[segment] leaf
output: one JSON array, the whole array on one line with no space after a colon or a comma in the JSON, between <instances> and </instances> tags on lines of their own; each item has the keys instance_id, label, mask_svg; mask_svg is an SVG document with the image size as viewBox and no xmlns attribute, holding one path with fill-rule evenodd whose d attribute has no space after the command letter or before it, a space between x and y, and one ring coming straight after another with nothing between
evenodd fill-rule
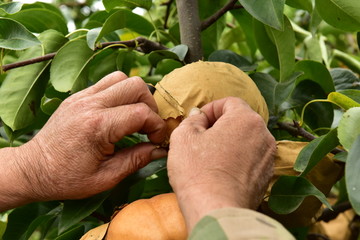
<instances>
[{"instance_id":1,"label":"leaf","mask_svg":"<svg viewBox=\"0 0 360 240\"><path fill-rule=\"evenodd\" d=\"M219 62L224 62L229 63L237 67L243 71L253 71L257 68L257 64L253 64L246 59L246 58L239 55L232 51L228 50L218 50L212 53L211 53L208 59L208 61Z\"/></svg>"},{"instance_id":2,"label":"leaf","mask_svg":"<svg viewBox=\"0 0 360 240\"><path fill-rule=\"evenodd\" d=\"M335 128L325 135L319 137L315 139L305 146L300 152L298 156L294 165L294 170L301 172L300 176L304 176L311 171L312 168L319 162L332 150L338 145L339 145L339 141L337 137L337 129Z\"/></svg>"},{"instance_id":3,"label":"leaf","mask_svg":"<svg viewBox=\"0 0 360 240\"><path fill-rule=\"evenodd\" d=\"M354 210L357 214L360 214L360 182L358 178L358 176L360 165L360 135L358 135L355 140L348 154L348 155L345 166L345 174L346 188L348 193L349 199L350 202Z\"/></svg>"},{"instance_id":4,"label":"leaf","mask_svg":"<svg viewBox=\"0 0 360 240\"><path fill-rule=\"evenodd\" d=\"M45 96L43 96L41 100L41 104L40 106L42 111L46 114L50 116L52 115L59 106L61 104L62 100L58 98L51 98L53 99L48 98Z\"/></svg>"},{"instance_id":5,"label":"leaf","mask_svg":"<svg viewBox=\"0 0 360 240\"><path fill-rule=\"evenodd\" d=\"M108 48L95 56L89 63L89 79L92 83L96 83L97 82L105 76L117 70L117 65L116 63L119 52L124 51L128 51L126 50L120 50L116 49Z\"/></svg>"},{"instance_id":6,"label":"leaf","mask_svg":"<svg viewBox=\"0 0 360 240\"><path fill-rule=\"evenodd\" d=\"M330 102L335 104L344 109L345 110L347 110L354 107L360 107L360 103L357 102L343 94L337 92L333 92L329 94L327 98Z\"/></svg>"},{"instance_id":7,"label":"leaf","mask_svg":"<svg viewBox=\"0 0 360 240\"><path fill-rule=\"evenodd\" d=\"M148 20L141 16L133 13L129 10L121 9L110 15L105 22L102 28L89 31L88 34L87 41L90 48L94 49L95 45L103 36L116 30L126 28L142 35L148 36L154 31L154 27Z\"/></svg>"},{"instance_id":8,"label":"leaf","mask_svg":"<svg viewBox=\"0 0 360 240\"><path fill-rule=\"evenodd\" d=\"M2 237L6 229L7 223L7 222L0 221L0 239L4 239Z\"/></svg>"},{"instance_id":9,"label":"leaf","mask_svg":"<svg viewBox=\"0 0 360 240\"><path fill-rule=\"evenodd\" d=\"M0 17L0 48L2 48L14 50L21 50L34 46L41 44L41 42L31 33L22 25L18 22L14 20Z\"/></svg>"},{"instance_id":10,"label":"leaf","mask_svg":"<svg viewBox=\"0 0 360 240\"><path fill-rule=\"evenodd\" d=\"M14 14L8 16L8 17L17 21L21 23L28 29L32 32L40 33L49 29L56 30L64 34L68 34L67 24L62 16L48 9L43 8L39 9L35 8L28 9L22 10Z\"/></svg>"},{"instance_id":11,"label":"leaf","mask_svg":"<svg viewBox=\"0 0 360 240\"><path fill-rule=\"evenodd\" d=\"M138 7L148 10L151 8L152 4L152 0L102 0L103 3L106 10L109 11L115 8L127 7L131 9Z\"/></svg>"},{"instance_id":12,"label":"leaf","mask_svg":"<svg viewBox=\"0 0 360 240\"><path fill-rule=\"evenodd\" d=\"M153 66L156 66L158 62L164 59L172 59L176 60L183 61L188 50L188 48L186 45L180 44L182 45L175 46L175 47L168 50L159 50L153 51L149 54L148 58L150 62Z\"/></svg>"},{"instance_id":13,"label":"leaf","mask_svg":"<svg viewBox=\"0 0 360 240\"><path fill-rule=\"evenodd\" d=\"M326 198L324 194L320 191L310 182L306 179L302 177L290 176L280 176L278 180L274 184L271 190L269 201L269 206L275 213L282 214L287 214L292 212L296 210L301 204L306 197L310 196L314 196L320 200L324 204L329 208L332 209Z\"/></svg>"},{"instance_id":14,"label":"leaf","mask_svg":"<svg viewBox=\"0 0 360 240\"><path fill-rule=\"evenodd\" d=\"M155 73L152 77L156 75L161 75L163 76L173 71L174 69L182 67L184 65L180 62L175 60L169 59L165 59L157 63L157 66L155 70ZM148 78L143 79L146 81ZM155 82L154 86L156 84ZM161 81L161 78L160 79Z\"/></svg>"},{"instance_id":15,"label":"leaf","mask_svg":"<svg viewBox=\"0 0 360 240\"><path fill-rule=\"evenodd\" d=\"M303 74L300 72L296 72L292 75L290 79L282 83L277 82L271 75L263 73L258 72L250 75L250 76L254 81L264 97L268 106L271 115L277 115L281 105L289 98L291 94L295 87L295 82L298 77Z\"/></svg>"},{"instance_id":16,"label":"leaf","mask_svg":"<svg viewBox=\"0 0 360 240\"><path fill-rule=\"evenodd\" d=\"M87 86L87 78L84 70L86 66L93 56L93 52L87 45L85 40L81 39L76 39L78 40L73 40L64 45L57 53L52 62L50 72L50 81L56 90L60 92L67 92L71 91L72 93L81 90Z\"/></svg>"},{"instance_id":17,"label":"leaf","mask_svg":"<svg viewBox=\"0 0 360 240\"><path fill-rule=\"evenodd\" d=\"M295 68L296 71L300 71L304 72L304 76L303 74L297 81L297 85L298 84L302 81L306 80L310 80L319 84L326 94L330 93L335 91L334 84L331 76L329 72L326 67L322 64L321 63L309 60L303 60L296 63Z\"/></svg>"},{"instance_id":18,"label":"leaf","mask_svg":"<svg viewBox=\"0 0 360 240\"><path fill-rule=\"evenodd\" d=\"M316 5L315 3L316 8L320 15L323 19L325 21L329 24L335 27L345 31L350 31L352 32L360 30L360 1L356 0L316 0Z\"/></svg>"},{"instance_id":19,"label":"leaf","mask_svg":"<svg viewBox=\"0 0 360 240\"><path fill-rule=\"evenodd\" d=\"M17 12L20 11L23 5L23 3L17 2L10 2L8 3L0 4L0 14L1 16L1 11L2 11L6 14L12 14Z\"/></svg>"},{"instance_id":20,"label":"leaf","mask_svg":"<svg viewBox=\"0 0 360 240\"><path fill-rule=\"evenodd\" d=\"M302 9L308 11L310 13L312 12L313 8L312 0L286 0L286 5L290 6L297 9Z\"/></svg>"},{"instance_id":21,"label":"leaf","mask_svg":"<svg viewBox=\"0 0 360 240\"><path fill-rule=\"evenodd\" d=\"M360 133L360 107L354 107L356 108L351 108L343 114L342 118L339 123L338 128L338 135L340 142L344 148L348 151L351 149L354 142L357 137Z\"/></svg>"},{"instance_id":22,"label":"leaf","mask_svg":"<svg viewBox=\"0 0 360 240\"><path fill-rule=\"evenodd\" d=\"M280 31L284 29L283 14L284 7L285 3L285 0L270 0L266 1L258 0L239 0L239 1L244 8L256 19L261 22Z\"/></svg>"},{"instance_id":23,"label":"leaf","mask_svg":"<svg viewBox=\"0 0 360 240\"><path fill-rule=\"evenodd\" d=\"M26 127L33 123L39 112L40 102L45 90L49 77L46 69L50 61L46 61L10 70L9 70L6 78L0 89L0 118L13 130L18 130ZM53 30L49 30L39 35L39 39L43 42L43 48L40 46L36 46L26 50L19 59L19 61L26 60L37 56L41 56L43 52L48 53L53 52L60 48L67 40L63 35Z\"/></svg>"},{"instance_id":24,"label":"leaf","mask_svg":"<svg viewBox=\"0 0 360 240\"><path fill-rule=\"evenodd\" d=\"M136 60L136 54L132 51L124 50L126 51L119 51L116 61L117 70L124 72L127 75L129 75L134 61L135 58Z\"/></svg>"},{"instance_id":25,"label":"leaf","mask_svg":"<svg viewBox=\"0 0 360 240\"><path fill-rule=\"evenodd\" d=\"M360 89L360 83L359 79L351 70L342 68L333 68L335 69L331 69L330 72L332 79L333 79L336 91L347 89Z\"/></svg>"},{"instance_id":26,"label":"leaf","mask_svg":"<svg viewBox=\"0 0 360 240\"><path fill-rule=\"evenodd\" d=\"M85 229L85 226L83 225L79 225L73 228L68 231L65 232L56 238L55 239L55 240L59 240L80 239L84 233Z\"/></svg>"},{"instance_id":27,"label":"leaf","mask_svg":"<svg viewBox=\"0 0 360 240\"><path fill-rule=\"evenodd\" d=\"M357 102L360 103L360 90L348 89L344 90L337 91L342 94L343 94Z\"/></svg>"},{"instance_id":28,"label":"leaf","mask_svg":"<svg viewBox=\"0 0 360 240\"><path fill-rule=\"evenodd\" d=\"M267 26L262 26L255 22L254 23L255 36L259 49L266 60L276 68L280 69L280 82L284 81L291 76L294 70L295 62L295 36L290 22L285 15L284 18L284 30L280 31Z\"/></svg>"},{"instance_id":29,"label":"leaf","mask_svg":"<svg viewBox=\"0 0 360 240\"><path fill-rule=\"evenodd\" d=\"M109 196L110 192L107 191L86 199L78 200L68 200L64 201L64 205L62 213L60 219L59 225L58 227L59 233L62 233L88 216L100 207L104 200Z\"/></svg>"},{"instance_id":30,"label":"leaf","mask_svg":"<svg viewBox=\"0 0 360 240\"><path fill-rule=\"evenodd\" d=\"M305 57L303 58L307 59L312 60L316 62L322 62L323 59L322 54L322 50L319 39L316 37L312 35L310 35L304 39L305 55Z\"/></svg>"}]
</instances>

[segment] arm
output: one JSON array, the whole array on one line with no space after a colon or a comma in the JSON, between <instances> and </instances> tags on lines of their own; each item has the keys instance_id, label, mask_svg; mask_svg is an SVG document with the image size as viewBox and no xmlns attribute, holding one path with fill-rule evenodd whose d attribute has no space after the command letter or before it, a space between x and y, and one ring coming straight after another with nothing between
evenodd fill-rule
<instances>
[{"instance_id":1,"label":"arm","mask_svg":"<svg viewBox=\"0 0 360 240\"><path fill-rule=\"evenodd\" d=\"M129 78L121 72L116 72L107 76L96 84L71 96L63 102L41 130L33 139L21 147L0 149L0 170L3 174L0 178L0 211L16 207L30 202L66 199L78 199L88 197L97 193L110 189L127 176L147 164L151 160L166 155L164 150L158 149L156 145L164 140L165 134L165 123L157 114L156 104L145 83L138 77ZM142 143L132 147L115 152L114 144L125 136L136 132L146 133L152 143Z\"/></svg>"},{"instance_id":2,"label":"arm","mask_svg":"<svg viewBox=\"0 0 360 240\"><path fill-rule=\"evenodd\" d=\"M191 236L198 234L199 226L203 226L210 222L214 223L211 219L225 218L230 211L225 209L238 209L231 212L237 213L240 209L249 213L258 207L263 197L272 175L275 150L275 143L274 139L267 129L265 124L261 117L256 113L241 99L233 98L225 98L206 105L200 109L193 109L189 118L185 119L171 135L168 162L168 171L171 184L177 196L180 207L184 215L189 233L191 233L195 224L199 223ZM248 225L239 223L237 231L248 230ZM236 217L250 216L253 220L261 214L241 214ZM229 211L223 216L217 211Z\"/></svg>"}]
</instances>

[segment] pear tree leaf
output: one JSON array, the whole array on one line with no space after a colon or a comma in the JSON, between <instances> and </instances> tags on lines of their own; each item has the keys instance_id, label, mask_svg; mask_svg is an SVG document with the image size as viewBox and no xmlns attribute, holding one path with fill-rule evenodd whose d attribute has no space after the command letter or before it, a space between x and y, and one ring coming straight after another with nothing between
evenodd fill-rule
<instances>
[{"instance_id":1,"label":"pear tree leaf","mask_svg":"<svg viewBox=\"0 0 360 240\"><path fill-rule=\"evenodd\" d=\"M216 62L216 61L229 63L232 64L237 67L243 71L253 71L257 68L257 64L253 64L248 60L246 58L239 55L232 51L228 50L217 50L210 54L208 61L212 61Z\"/></svg>"},{"instance_id":2,"label":"pear tree leaf","mask_svg":"<svg viewBox=\"0 0 360 240\"><path fill-rule=\"evenodd\" d=\"M324 204L329 208L332 209L331 205L328 202L325 195L319 190L310 182L306 179L302 177L292 176L280 176L278 180L274 184L271 190L268 204L271 209L276 213L281 214L288 214L296 210L301 204L306 197L310 196L314 196L320 200Z\"/></svg>"},{"instance_id":3,"label":"pear tree leaf","mask_svg":"<svg viewBox=\"0 0 360 240\"><path fill-rule=\"evenodd\" d=\"M316 0L315 3L316 8L323 20L329 24L335 27L345 31L350 31L352 32L360 30L360 1L354 0Z\"/></svg>"},{"instance_id":4,"label":"pear tree leaf","mask_svg":"<svg viewBox=\"0 0 360 240\"><path fill-rule=\"evenodd\" d=\"M0 15L2 15L1 12L2 10L5 14L12 14L17 12L20 11L23 5L23 3L17 2L10 2L8 3L0 4Z\"/></svg>"},{"instance_id":5,"label":"pear tree leaf","mask_svg":"<svg viewBox=\"0 0 360 240\"><path fill-rule=\"evenodd\" d=\"M106 10L109 11L110 11L115 8L119 8L126 7L132 9L138 7L148 10L151 8L152 4L152 0L102 0L103 3Z\"/></svg>"},{"instance_id":6,"label":"pear tree leaf","mask_svg":"<svg viewBox=\"0 0 360 240\"><path fill-rule=\"evenodd\" d=\"M353 107L355 108L351 108L344 113L339 123L338 128L338 135L340 142L344 148L348 151L351 149L353 144L357 137L360 133L360 107Z\"/></svg>"},{"instance_id":7,"label":"pear tree leaf","mask_svg":"<svg viewBox=\"0 0 360 240\"><path fill-rule=\"evenodd\" d=\"M258 0L239 0L239 1L244 8L256 19L261 22L267 25L280 31L284 30L283 13L285 2L285 0L270 0L266 1Z\"/></svg>"},{"instance_id":8,"label":"pear tree leaf","mask_svg":"<svg viewBox=\"0 0 360 240\"><path fill-rule=\"evenodd\" d=\"M14 50L22 50L33 46L40 45L41 43L30 31L26 29L23 25L16 21L11 19L0 17L0 48L2 48Z\"/></svg>"},{"instance_id":9,"label":"pear tree leaf","mask_svg":"<svg viewBox=\"0 0 360 240\"><path fill-rule=\"evenodd\" d=\"M346 162L345 169L345 178L347 193L348 191L349 200L353 208L357 214L360 214L360 182L358 179L358 171L360 167L360 135L358 135L352 145L349 151Z\"/></svg>"}]
</instances>

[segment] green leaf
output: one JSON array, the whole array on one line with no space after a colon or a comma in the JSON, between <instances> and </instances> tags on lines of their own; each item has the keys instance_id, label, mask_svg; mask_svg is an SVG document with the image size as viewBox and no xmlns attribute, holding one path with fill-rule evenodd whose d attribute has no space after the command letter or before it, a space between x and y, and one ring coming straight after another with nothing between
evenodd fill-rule
<instances>
[{"instance_id":1,"label":"green leaf","mask_svg":"<svg viewBox=\"0 0 360 240\"><path fill-rule=\"evenodd\" d=\"M294 165L294 170L301 172L300 176L304 176L311 171L312 168L319 162L332 150L338 145L339 145L339 141L337 137L337 129L335 128L325 135L315 139L305 146L300 152L298 156Z\"/></svg>"},{"instance_id":2,"label":"green leaf","mask_svg":"<svg viewBox=\"0 0 360 240\"><path fill-rule=\"evenodd\" d=\"M4 239L2 237L6 229L7 223L7 222L0 221L0 239Z\"/></svg>"},{"instance_id":3,"label":"green leaf","mask_svg":"<svg viewBox=\"0 0 360 240\"><path fill-rule=\"evenodd\" d=\"M313 8L312 0L286 0L286 5L290 6L297 9L302 9L308 11L310 13L312 12Z\"/></svg>"},{"instance_id":4,"label":"green leaf","mask_svg":"<svg viewBox=\"0 0 360 240\"><path fill-rule=\"evenodd\" d=\"M124 50L126 51L119 51L116 61L117 70L124 72L127 75L129 75L134 61L135 58L136 60L136 54L132 51Z\"/></svg>"},{"instance_id":5,"label":"green leaf","mask_svg":"<svg viewBox=\"0 0 360 240\"><path fill-rule=\"evenodd\" d=\"M5 80L0 89L0 118L13 130L18 130L29 126L36 118L39 113L40 102L45 90L49 77L49 75L47 67L50 62L46 61L10 70ZM36 46L26 50L19 59L19 61L25 60L42 55L44 50L47 53L54 52L62 46L67 40L63 35L53 30L49 30L39 35L39 39L43 42L43 47L39 46Z\"/></svg>"},{"instance_id":6,"label":"green leaf","mask_svg":"<svg viewBox=\"0 0 360 240\"><path fill-rule=\"evenodd\" d=\"M348 193L349 199L350 202L354 210L357 214L360 214L360 191L359 193L360 186L360 182L358 178L358 175L360 167L360 135L358 135L355 140L348 154L348 155L345 167L345 174L346 188Z\"/></svg>"},{"instance_id":7,"label":"green leaf","mask_svg":"<svg viewBox=\"0 0 360 240\"><path fill-rule=\"evenodd\" d=\"M163 76L173 71L174 69L182 67L184 65L180 62L172 59L165 59L157 63L157 66L155 70L155 75L161 75ZM144 80L146 81L146 77Z\"/></svg>"},{"instance_id":8,"label":"green leaf","mask_svg":"<svg viewBox=\"0 0 360 240\"><path fill-rule=\"evenodd\" d=\"M0 15L2 15L1 12L2 11L6 14L12 14L17 12L20 11L23 5L23 3L17 2L10 2L8 3L0 4Z\"/></svg>"},{"instance_id":9,"label":"green leaf","mask_svg":"<svg viewBox=\"0 0 360 240\"><path fill-rule=\"evenodd\" d=\"M343 90L337 91L342 94L343 94L348 97L349 97L355 101L359 103L360 103L360 90L350 89L345 89L347 90Z\"/></svg>"},{"instance_id":10,"label":"green leaf","mask_svg":"<svg viewBox=\"0 0 360 240\"><path fill-rule=\"evenodd\" d=\"M45 97L47 96L43 96L41 100L41 104L40 106L42 111L46 114L50 116L52 115L59 106L61 104L62 100L58 98L50 98L52 99Z\"/></svg>"},{"instance_id":11,"label":"green leaf","mask_svg":"<svg viewBox=\"0 0 360 240\"><path fill-rule=\"evenodd\" d=\"M265 1L259 0L239 0L239 1L244 8L255 18L261 22L267 25L280 31L284 29L283 14L284 7L285 3L285 0L269 0Z\"/></svg>"},{"instance_id":12,"label":"green leaf","mask_svg":"<svg viewBox=\"0 0 360 240\"><path fill-rule=\"evenodd\" d=\"M329 72L326 67L322 64L321 63L309 60L303 60L296 63L295 68L296 71L300 71L304 72L304 76L303 74L297 81L297 84L305 80L310 80L319 84L326 94L330 93L335 91L334 84L331 76Z\"/></svg>"},{"instance_id":13,"label":"green leaf","mask_svg":"<svg viewBox=\"0 0 360 240\"><path fill-rule=\"evenodd\" d=\"M175 46L175 47L168 50L159 50L153 51L149 54L148 58L150 62L153 66L156 66L158 62L164 59L172 59L176 60L183 61L188 50L188 48L186 45L180 44L182 45Z\"/></svg>"},{"instance_id":14,"label":"green leaf","mask_svg":"<svg viewBox=\"0 0 360 240\"><path fill-rule=\"evenodd\" d=\"M109 11L115 8L127 7L128 8L132 9L138 7L148 10L151 8L152 4L152 0L102 0L103 3L106 10Z\"/></svg>"},{"instance_id":15,"label":"green leaf","mask_svg":"<svg viewBox=\"0 0 360 240\"><path fill-rule=\"evenodd\" d=\"M103 36L116 30L126 28L130 30L138 33L142 35L148 36L154 31L154 27L148 20L141 16L131 12L131 11L125 9L121 9L110 15L105 22L101 29L94 29L88 32L87 42L90 48L94 49L95 45Z\"/></svg>"},{"instance_id":16,"label":"green leaf","mask_svg":"<svg viewBox=\"0 0 360 240\"><path fill-rule=\"evenodd\" d=\"M44 31L49 29L53 29L58 31L64 34L68 33L67 25L63 17L56 13L48 9L43 8L39 9L33 8L22 10L14 14L7 16L21 23L28 29L32 32L40 33Z\"/></svg>"},{"instance_id":17,"label":"green leaf","mask_svg":"<svg viewBox=\"0 0 360 240\"><path fill-rule=\"evenodd\" d=\"M356 0L316 0L316 8L323 19L325 21L329 24L337 28L341 29L345 31L352 31L352 32L360 30L360 1Z\"/></svg>"},{"instance_id":18,"label":"green leaf","mask_svg":"<svg viewBox=\"0 0 360 240\"><path fill-rule=\"evenodd\" d=\"M354 107L356 108L351 108L343 114L342 118L339 123L338 128L338 135L340 142L347 151L351 149L354 142L357 137L360 133L360 107Z\"/></svg>"},{"instance_id":19,"label":"green leaf","mask_svg":"<svg viewBox=\"0 0 360 240\"><path fill-rule=\"evenodd\" d=\"M8 147L13 146L11 147L16 147L22 145L23 143L19 141L13 141L12 146L9 141L1 137L0 138L0 148Z\"/></svg>"},{"instance_id":20,"label":"green leaf","mask_svg":"<svg viewBox=\"0 0 360 240\"><path fill-rule=\"evenodd\" d=\"M354 107L360 107L360 103L357 102L350 98L345 95L338 92L333 92L329 94L327 98L330 102L337 105L342 108L342 109L347 110Z\"/></svg>"},{"instance_id":21,"label":"green leaf","mask_svg":"<svg viewBox=\"0 0 360 240\"><path fill-rule=\"evenodd\" d=\"M326 198L324 194L320 191L310 182L306 179L302 177L290 176L280 176L278 180L274 184L271 190L269 201L269 206L275 213L282 214L288 214L296 210L301 204L306 197L310 196L314 196L320 200L324 204L329 208L332 209Z\"/></svg>"},{"instance_id":22,"label":"green leaf","mask_svg":"<svg viewBox=\"0 0 360 240\"><path fill-rule=\"evenodd\" d=\"M87 78L85 68L93 56L93 52L87 45L85 40L81 39L77 39L69 42L62 47L57 53L52 62L50 72L50 81L56 90L60 92L67 92L71 91L72 93L83 89L87 86Z\"/></svg>"},{"instance_id":23,"label":"green leaf","mask_svg":"<svg viewBox=\"0 0 360 240\"><path fill-rule=\"evenodd\" d=\"M80 225L70 229L71 230L65 232L56 238L54 239L57 240L62 240L79 239L84 235L85 231L85 227L84 225Z\"/></svg>"},{"instance_id":24,"label":"green leaf","mask_svg":"<svg viewBox=\"0 0 360 240\"><path fill-rule=\"evenodd\" d=\"M311 35L304 39L305 54L304 58L318 62L322 62L323 60L323 54L322 49L320 43L320 39L318 39L318 37Z\"/></svg>"},{"instance_id":25,"label":"green leaf","mask_svg":"<svg viewBox=\"0 0 360 240\"><path fill-rule=\"evenodd\" d=\"M78 200L68 200L64 201L64 205L62 213L60 219L59 225L58 227L59 233L62 233L88 216L100 207L104 200L109 196L110 192L107 191L86 199Z\"/></svg>"},{"instance_id":26,"label":"green leaf","mask_svg":"<svg viewBox=\"0 0 360 240\"><path fill-rule=\"evenodd\" d=\"M289 98L291 94L295 87L295 82L298 77L303 74L300 72L296 72L292 75L290 79L282 83L277 82L271 75L263 73L258 72L250 75L250 76L254 81L264 97L268 106L271 115L277 115L281 105Z\"/></svg>"},{"instance_id":27,"label":"green leaf","mask_svg":"<svg viewBox=\"0 0 360 240\"><path fill-rule=\"evenodd\" d=\"M208 59L208 61L219 62L224 62L232 64L237 67L243 71L253 71L257 68L257 64L253 64L244 57L241 56L232 51L228 50L218 50L212 53L211 53Z\"/></svg>"},{"instance_id":28,"label":"green leaf","mask_svg":"<svg viewBox=\"0 0 360 240\"><path fill-rule=\"evenodd\" d=\"M97 82L105 76L117 70L117 65L116 63L119 52L124 51L128 51L126 50L121 50L109 48L96 55L89 63L89 79L92 83L96 83Z\"/></svg>"},{"instance_id":29,"label":"green leaf","mask_svg":"<svg viewBox=\"0 0 360 240\"><path fill-rule=\"evenodd\" d=\"M338 154L334 155L333 159L339 161L343 162L345 163L348 156L348 152L344 151L345 152L336 153Z\"/></svg>"},{"instance_id":30,"label":"green leaf","mask_svg":"<svg viewBox=\"0 0 360 240\"><path fill-rule=\"evenodd\" d=\"M14 50L21 50L34 46L41 44L41 42L31 33L22 25L18 22L14 20L0 17L0 48L2 48Z\"/></svg>"},{"instance_id":31,"label":"green leaf","mask_svg":"<svg viewBox=\"0 0 360 240\"><path fill-rule=\"evenodd\" d=\"M280 69L280 81L282 82L289 78L294 71L295 61L295 36L290 22L285 15L284 18L284 30L280 31L270 27L266 26L261 26L261 24L255 20L254 23L255 37L260 51L266 60L276 68Z\"/></svg>"},{"instance_id":32,"label":"green leaf","mask_svg":"<svg viewBox=\"0 0 360 240\"><path fill-rule=\"evenodd\" d=\"M330 72L332 78L334 82L336 91L347 89L360 89L360 83L359 79L351 70L342 68L333 68L335 69L331 69Z\"/></svg>"}]
</instances>

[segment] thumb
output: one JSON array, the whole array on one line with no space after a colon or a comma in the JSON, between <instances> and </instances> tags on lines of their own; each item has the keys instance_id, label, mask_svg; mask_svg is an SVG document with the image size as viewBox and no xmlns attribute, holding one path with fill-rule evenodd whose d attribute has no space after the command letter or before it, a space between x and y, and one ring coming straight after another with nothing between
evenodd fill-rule
<instances>
[{"instance_id":1,"label":"thumb","mask_svg":"<svg viewBox=\"0 0 360 240\"><path fill-rule=\"evenodd\" d=\"M167 151L154 145L150 143L141 143L132 147L126 148L119 151L110 159L104 162L103 162L105 170L108 174L104 174L103 176L108 176L113 178L112 181L117 180L118 182L143 167L147 165L150 161L161 158L167 156Z\"/></svg>"},{"instance_id":2,"label":"thumb","mask_svg":"<svg viewBox=\"0 0 360 240\"><path fill-rule=\"evenodd\" d=\"M179 127L187 127L195 129L199 131L204 131L210 127L210 124L207 115L198 108L194 107L196 108L191 109L190 114L189 112L189 117L182 121Z\"/></svg>"}]
</instances>

